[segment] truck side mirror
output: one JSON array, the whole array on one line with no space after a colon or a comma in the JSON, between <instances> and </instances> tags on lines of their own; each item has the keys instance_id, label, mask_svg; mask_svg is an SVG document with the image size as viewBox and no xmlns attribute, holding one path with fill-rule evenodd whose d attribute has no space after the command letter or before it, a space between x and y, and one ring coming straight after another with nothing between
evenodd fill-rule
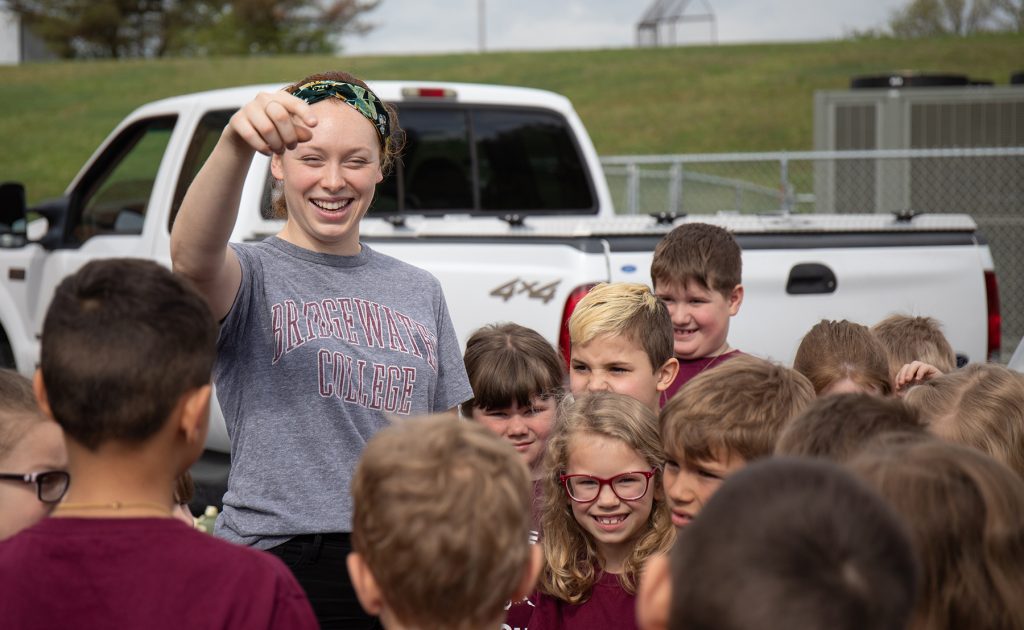
<instances>
[{"instance_id":1,"label":"truck side mirror","mask_svg":"<svg viewBox=\"0 0 1024 630\"><path fill-rule=\"evenodd\" d=\"M27 240L27 227L25 189L21 183L13 182L0 183L0 248L13 248L25 246Z\"/></svg>"}]
</instances>

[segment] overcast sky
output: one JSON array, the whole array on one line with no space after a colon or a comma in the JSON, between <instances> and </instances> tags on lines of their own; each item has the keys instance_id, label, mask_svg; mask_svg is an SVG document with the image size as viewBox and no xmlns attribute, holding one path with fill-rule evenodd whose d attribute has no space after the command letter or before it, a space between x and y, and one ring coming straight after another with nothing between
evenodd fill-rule
<instances>
[{"instance_id":1,"label":"overcast sky","mask_svg":"<svg viewBox=\"0 0 1024 630\"><path fill-rule=\"evenodd\" d=\"M636 24L655 0L483 0L486 25L485 38L487 50L617 48L633 46L636 40ZM814 40L839 38L853 29L866 29L883 25L894 9L907 4L904 0L690 0L685 13L692 16L707 14L708 6L716 17L718 42L725 43ZM367 54L458 52L478 50L478 10L482 0L382 0L380 7L364 17L377 27L366 36L348 36L344 43L346 52L356 55ZM710 43L712 28L706 21L680 24L675 31L678 43Z\"/></svg>"}]
</instances>

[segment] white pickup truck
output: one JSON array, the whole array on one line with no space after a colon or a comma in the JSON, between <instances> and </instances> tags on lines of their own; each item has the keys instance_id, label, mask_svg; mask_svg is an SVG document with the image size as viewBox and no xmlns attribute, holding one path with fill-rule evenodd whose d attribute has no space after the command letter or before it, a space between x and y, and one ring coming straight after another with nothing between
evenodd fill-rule
<instances>
[{"instance_id":1,"label":"white pickup truck","mask_svg":"<svg viewBox=\"0 0 1024 630\"><path fill-rule=\"evenodd\" d=\"M460 341L485 322L514 321L533 328L564 348L563 324L573 305L591 284L603 281L648 281L653 245L673 226L685 221L713 222L734 231L743 249L745 301L731 328L730 342L744 351L789 362L802 335L821 318L844 318L871 324L896 311L939 318L956 352L965 360L986 361L999 347L999 305L991 255L972 218L962 215L741 215L734 213L684 217L616 216L596 152L582 123L567 98L535 89L463 84L375 82L370 85L384 99L396 104L409 139L403 163L379 186L375 203L361 227L363 240L379 250L431 271L441 280ZM169 230L188 185L208 155L231 114L259 91L281 87L267 84L199 93L149 103L130 114L107 138L68 186L65 196L30 209L46 220L37 239L26 234L24 191L17 183L0 186L0 362L29 375L36 365L42 319L56 283L91 259L120 256L151 258L169 265ZM271 218L269 160L257 154L247 178L232 241L260 239L279 230L281 222ZM208 447L226 453L227 437L217 409Z\"/></svg>"}]
</instances>

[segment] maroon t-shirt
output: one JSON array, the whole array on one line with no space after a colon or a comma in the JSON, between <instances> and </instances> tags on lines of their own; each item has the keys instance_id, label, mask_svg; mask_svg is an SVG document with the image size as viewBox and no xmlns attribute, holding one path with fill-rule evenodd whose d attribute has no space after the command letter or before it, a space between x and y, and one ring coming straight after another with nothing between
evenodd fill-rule
<instances>
[{"instance_id":1,"label":"maroon t-shirt","mask_svg":"<svg viewBox=\"0 0 1024 630\"><path fill-rule=\"evenodd\" d=\"M528 599L524 599L517 602L510 602L506 604L506 616L503 628L507 627L507 630L526 630L534 608L534 603ZM533 480L533 498L531 518L531 544L539 544L541 531L541 519L543 507L544 480Z\"/></svg>"},{"instance_id":2,"label":"maroon t-shirt","mask_svg":"<svg viewBox=\"0 0 1024 630\"><path fill-rule=\"evenodd\" d=\"M603 573L593 587L589 599L581 604L569 604L548 595L539 594L532 598L535 606L528 625L529 630L589 630L600 629L633 630L637 628L635 609L635 596L626 592L619 583L618 576L614 574Z\"/></svg>"},{"instance_id":3,"label":"maroon t-shirt","mask_svg":"<svg viewBox=\"0 0 1024 630\"><path fill-rule=\"evenodd\" d=\"M314 629L319 627L307 598L286 565L268 553L231 544L188 527L180 521L167 518L101 519L47 518L0 544L0 626L12 628L143 628L147 630L216 629Z\"/></svg>"},{"instance_id":4,"label":"maroon t-shirt","mask_svg":"<svg viewBox=\"0 0 1024 630\"><path fill-rule=\"evenodd\" d=\"M740 354L740 350L733 350L713 357L704 357L690 360L677 358L679 362L679 370L675 379L661 395L660 404L662 408L682 386L702 372Z\"/></svg>"}]
</instances>

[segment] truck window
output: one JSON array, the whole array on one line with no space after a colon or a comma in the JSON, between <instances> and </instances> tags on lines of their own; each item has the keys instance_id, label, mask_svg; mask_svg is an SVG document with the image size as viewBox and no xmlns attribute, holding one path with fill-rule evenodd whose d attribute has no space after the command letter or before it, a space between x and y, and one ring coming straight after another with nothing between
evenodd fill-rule
<instances>
[{"instance_id":1,"label":"truck window","mask_svg":"<svg viewBox=\"0 0 1024 630\"><path fill-rule=\"evenodd\" d=\"M445 212L462 212L476 214L501 214L511 211L524 211L534 214L590 213L594 211L596 202L582 157L567 123L560 115L544 110L492 107L424 106L406 103L399 106L401 124L408 136L402 162L378 188L372 213L379 215L400 213L421 214L441 214Z\"/></svg>"},{"instance_id":2,"label":"truck window","mask_svg":"<svg viewBox=\"0 0 1024 630\"><path fill-rule=\"evenodd\" d=\"M545 112L529 112L494 110L474 111L473 126L476 138L481 194L481 209L486 211L505 210L557 211L590 209L594 202L581 160L565 124L558 116Z\"/></svg>"},{"instance_id":3,"label":"truck window","mask_svg":"<svg viewBox=\"0 0 1024 630\"><path fill-rule=\"evenodd\" d=\"M168 226L170 232L187 190L214 148L235 110L220 110L208 112L200 119L187 149L179 175L170 211Z\"/></svg>"},{"instance_id":4,"label":"truck window","mask_svg":"<svg viewBox=\"0 0 1024 630\"><path fill-rule=\"evenodd\" d=\"M68 233L73 244L81 244L93 236L104 234L141 234L145 216L155 179L176 121L176 117L168 116L141 121L122 132L84 177L73 202Z\"/></svg>"}]
</instances>

